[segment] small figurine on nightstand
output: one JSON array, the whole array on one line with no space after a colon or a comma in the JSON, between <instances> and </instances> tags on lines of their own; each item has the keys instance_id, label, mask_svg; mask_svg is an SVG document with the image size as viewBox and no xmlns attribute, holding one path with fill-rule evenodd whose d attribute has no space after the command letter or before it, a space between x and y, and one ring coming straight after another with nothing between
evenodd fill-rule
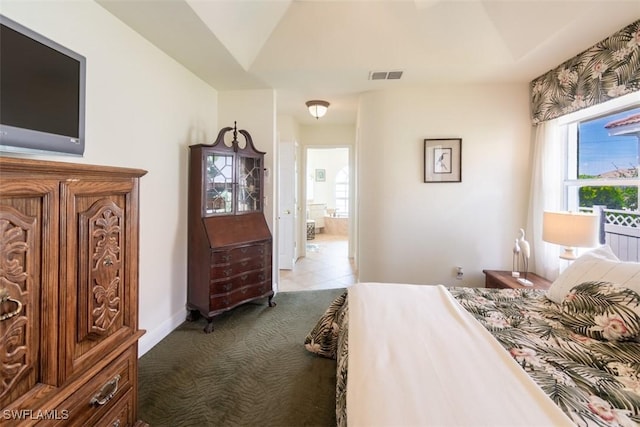
<instances>
[{"instance_id":1,"label":"small figurine on nightstand","mask_svg":"<svg viewBox=\"0 0 640 427\"><path fill-rule=\"evenodd\" d=\"M528 265L530 254L530 246L529 242L525 238L525 234L524 229L520 228L520 236L517 241L517 245L519 246L521 251L524 274L523 273L524 277L518 279L518 282L524 286L531 286L534 284L527 279L528 269Z\"/></svg>"},{"instance_id":2,"label":"small figurine on nightstand","mask_svg":"<svg viewBox=\"0 0 640 427\"><path fill-rule=\"evenodd\" d=\"M512 271L512 277L514 277L518 278L520 275L520 263L521 249L518 242L518 239L515 239L514 248L513 248Z\"/></svg>"}]
</instances>

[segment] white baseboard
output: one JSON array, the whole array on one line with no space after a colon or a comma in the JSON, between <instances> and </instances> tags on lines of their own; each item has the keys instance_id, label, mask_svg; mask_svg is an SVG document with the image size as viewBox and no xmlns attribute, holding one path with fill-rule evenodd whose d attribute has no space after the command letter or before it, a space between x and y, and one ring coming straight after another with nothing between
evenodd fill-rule
<instances>
[{"instance_id":1,"label":"white baseboard","mask_svg":"<svg viewBox=\"0 0 640 427\"><path fill-rule=\"evenodd\" d=\"M157 327L152 330L148 330L140 339L138 343L138 359L157 344L170 333L185 321L187 312L183 309L173 315Z\"/></svg>"}]
</instances>

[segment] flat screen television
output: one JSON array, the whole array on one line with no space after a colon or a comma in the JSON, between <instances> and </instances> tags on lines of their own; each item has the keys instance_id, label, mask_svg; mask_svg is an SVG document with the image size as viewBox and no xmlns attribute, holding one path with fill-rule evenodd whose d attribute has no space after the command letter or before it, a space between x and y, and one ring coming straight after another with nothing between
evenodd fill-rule
<instances>
[{"instance_id":1,"label":"flat screen television","mask_svg":"<svg viewBox=\"0 0 640 427\"><path fill-rule=\"evenodd\" d=\"M85 148L85 93L86 59L82 56L0 14L0 151L24 153L58 153L70 155L82 156Z\"/></svg>"}]
</instances>

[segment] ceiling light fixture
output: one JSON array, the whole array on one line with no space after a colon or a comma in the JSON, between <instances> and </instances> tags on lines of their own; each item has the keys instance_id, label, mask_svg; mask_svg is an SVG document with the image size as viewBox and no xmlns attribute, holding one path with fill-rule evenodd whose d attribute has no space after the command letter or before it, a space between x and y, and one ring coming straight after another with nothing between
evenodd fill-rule
<instances>
[{"instance_id":1,"label":"ceiling light fixture","mask_svg":"<svg viewBox=\"0 0 640 427\"><path fill-rule=\"evenodd\" d=\"M329 102L321 100L312 100L306 102L306 106L307 106L310 114L317 119L325 115L330 104Z\"/></svg>"}]
</instances>

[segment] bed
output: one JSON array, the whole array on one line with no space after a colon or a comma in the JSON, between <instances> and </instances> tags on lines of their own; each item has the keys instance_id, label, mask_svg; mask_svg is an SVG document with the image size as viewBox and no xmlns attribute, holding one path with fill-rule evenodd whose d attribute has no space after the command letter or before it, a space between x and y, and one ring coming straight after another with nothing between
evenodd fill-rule
<instances>
[{"instance_id":1,"label":"bed","mask_svg":"<svg viewBox=\"0 0 640 427\"><path fill-rule=\"evenodd\" d=\"M585 254L562 273L548 291L529 289L492 289L385 283L357 283L335 299L305 339L305 347L316 355L337 359L336 416L338 426L563 426L640 426L640 264L621 262L605 247Z\"/></svg>"}]
</instances>

